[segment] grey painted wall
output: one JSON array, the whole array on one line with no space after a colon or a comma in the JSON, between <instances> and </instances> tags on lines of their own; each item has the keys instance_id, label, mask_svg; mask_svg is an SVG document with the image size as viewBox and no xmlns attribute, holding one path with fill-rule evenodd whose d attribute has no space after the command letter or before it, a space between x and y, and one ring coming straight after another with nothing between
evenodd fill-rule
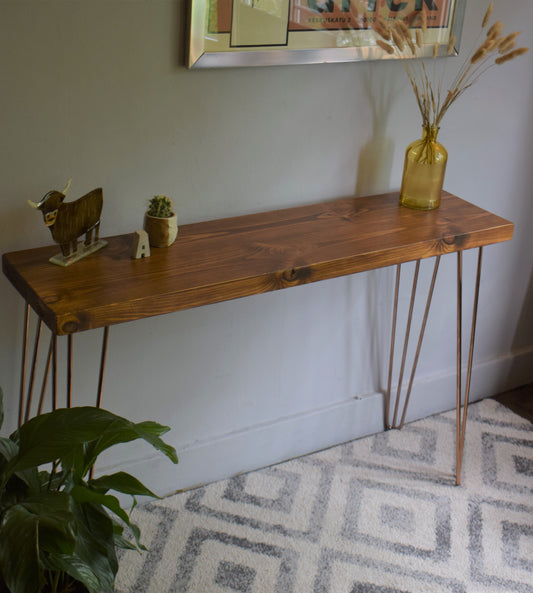
<instances>
[{"instance_id":1,"label":"grey painted wall","mask_svg":"<svg viewBox=\"0 0 533 593\"><path fill-rule=\"evenodd\" d=\"M180 224L398 188L405 146L419 135L420 120L400 63L387 62L193 71L184 68L186 36L185 2L178 0L0 0L1 145L0 251L4 252L51 243L39 215L25 204L72 178L71 199L100 185L104 188L103 236L141 229L146 200L156 193L166 193L176 200ZM150 450L133 446L108 455L99 470L123 464L164 493L273 462L382 429L382 391L385 386L394 270L387 269L112 327L103 405L134 420L153 418L173 427L167 439L178 448L182 462L176 467L154 459ZM513 241L486 249L472 395L478 399L533 379L533 332L531 272L533 171L529 149L533 128L533 57L532 53L505 66L493 69L452 108L443 123L440 138L450 153L445 188L517 223ZM453 407L455 399L455 257L443 259L409 419ZM6 426L15 427L24 302L2 276L0 280L0 384L6 393ZM87 332L75 339L75 399L80 405L94 402L101 332ZM516 0L500 0L494 12L512 30L523 28L522 43L533 47L533 3ZM473 44L486 4L484 0L468 0L462 50ZM471 302L475 257L473 253L465 257L465 302ZM456 68L462 58L448 58L449 68ZM423 282L429 282L429 268L423 267ZM402 304L406 306L408 286L404 285Z\"/></svg>"}]
</instances>

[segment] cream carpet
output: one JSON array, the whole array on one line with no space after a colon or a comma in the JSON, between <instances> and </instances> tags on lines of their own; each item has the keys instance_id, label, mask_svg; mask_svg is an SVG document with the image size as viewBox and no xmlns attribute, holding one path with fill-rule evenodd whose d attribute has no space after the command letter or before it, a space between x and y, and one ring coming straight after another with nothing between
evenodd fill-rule
<instances>
[{"instance_id":1,"label":"cream carpet","mask_svg":"<svg viewBox=\"0 0 533 593\"><path fill-rule=\"evenodd\" d=\"M400 431L389 431L138 507L133 513L149 551L142 554L127 551L121 555L116 593L472 593L508 592L533 593L533 426L493 400L486 400L470 406L462 487L453 484L455 445L455 415L453 411L412 423Z\"/></svg>"}]
</instances>

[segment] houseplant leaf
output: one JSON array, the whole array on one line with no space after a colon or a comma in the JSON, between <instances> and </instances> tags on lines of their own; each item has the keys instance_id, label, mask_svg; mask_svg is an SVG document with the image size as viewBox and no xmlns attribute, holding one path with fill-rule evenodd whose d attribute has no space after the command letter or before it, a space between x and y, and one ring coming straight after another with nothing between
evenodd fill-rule
<instances>
[{"instance_id":1,"label":"houseplant leaf","mask_svg":"<svg viewBox=\"0 0 533 593\"><path fill-rule=\"evenodd\" d=\"M136 478L125 472L117 472L113 474L101 476L95 479L89 480L89 487L106 492L109 490L114 490L121 493L136 496L149 496L155 498L160 498L145 486Z\"/></svg>"},{"instance_id":2,"label":"houseplant leaf","mask_svg":"<svg viewBox=\"0 0 533 593\"><path fill-rule=\"evenodd\" d=\"M48 570L62 572L70 576L75 580L84 584L90 593L99 593L100 582L98 578L87 564L82 561L77 557L72 555L48 555L42 558L42 565Z\"/></svg>"},{"instance_id":3,"label":"houseplant leaf","mask_svg":"<svg viewBox=\"0 0 533 593\"><path fill-rule=\"evenodd\" d=\"M78 408L62 409L33 418L20 427L11 437L19 446L19 453L16 460L9 462L9 470L15 471L69 457L78 444L88 443L87 448L84 471L88 471L100 453L114 444L127 442L142 438L177 464L177 456L174 448L162 441L159 436L169 429L154 422L144 422L136 424L105 410L89 407Z\"/></svg>"},{"instance_id":4,"label":"houseplant leaf","mask_svg":"<svg viewBox=\"0 0 533 593\"><path fill-rule=\"evenodd\" d=\"M98 438L118 417L111 413L97 408L87 407L60 409L32 418L11 435L12 439L19 443L20 450L16 466L17 470L50 462L68 455L76 445L89 442Z\"/></svg>"},{"instance_id":5,"label":"houseplant leaf","mask_svg":"<svg viewBox=\"0 0 533 593\"><path fill-rule=\"evenodd\" d=\"M70 554L74 551L75 543L73 529L73 517L69 509L69 497L66 493L46 492L41 495L13 505L3 514L0 530L0 571L9 589L18 593L36 593L44 581L39 560L40 550L53 553Z\"/></svg>"},{"instance_id":6,"label":"houseplant leaf","mask_svg":"<svg viewBox=\"0 0 533 593\"><path fill-rule=\"evenodd\" d=\"M9 590L19 593L36 593L44 583L44 578L40 570L38 554L38 524L31 515L24 509L15 505L5 513L0 531L0 572ZM18 561L23 558L23 562Z\"/></svg>"},{"instance_id":7,"label":"houseplant leaf","mask_svg":"<svg viewBox=\"0 0 533 593\"><path fill-rule=\"evenodd\" d=\"M5 463L6 463L12 459L17 455L18 451L18 447L10 438L0 437L0 466Z\"/></svg>"},{"instance_id":8,"label":"houseplant leaf","mask_svg":"<svg viewBox=\"0 0 533 593\"><path fill-rule=\"evenodd\" d=\"M113 593L115 575L118 569L118 563L115 552L113 522L104 510L91 503L73 503L72 507L76 525L76 540L75 557L90 569L99 580L99 590L109 593Z\"/></svg>"},{"instance_id":9,"label":"houseplant leaf","mask_svg":"<svg viewBox=\"0 0 533 593\"><path fill-rule=\"evenodd\" d=\"M77 485L72 489L71 494L76 503L91 503L104 506L110 510L125 523L129 525L130 521L128 515L121 507L117 498L108 494L103 494L81 485Z\"/></svg>"},{"instance_id":10,"label":"houseplant leaf","mask_svg":"<svg viewBox=\"0 0 533 593\"><path fill-rule=\"evenodd\" d=\"M145 551L148 549L139 542L139 534L136 535L136 543L131 542L124 537L124 525L114 522L114 538L115 546L125 549L133 550L138 551Z\"/></svg>"},{"instance_id":11,"label":"houseplant leaf","mask_svg":"<svg viewBox=\"0 0 533 593\"><path fill-rule=\"evenodd\" d=\"M41 490L42 484L38 470L33 467L27 469L16 472L14 475L24 482L28 488L30 492L37 492Z\"/></svg>"},{"instance_id":12,"label":"houseplant leaf","mask_svg":"<svg viewBox=\"0 0 533 593\"><path fill-rule=\"evenodd\" d=\"M159 438L170 429L155 422L133 423L110 412L96 408L84 407L57 410L34 418L26 422L8 438L0 438L0 590L4 592L6 586L14 593L36 593L44 587L71 587L74 580L83 583L90 593L113 593L115 576L118 568L115 546L144 550L139 542L140 532L116 497L108 492L112 490L134 496L140 495L155 497L154 493L135 478L124 471L85 481L85 476L100 453L114 444L143 439L177 463L176 451ZM124 525L135 538L137 545L124 538ZM0 392L0 410L3 396Z\"/></svg>"},{"instance_id":13,"label":"houseplant leaf","mask_svg":"<svg viewBox=\"0 0 533 593\"><path fill-rule=\"evenodd\" d=\"M142 439L164 454L174 463L178 462L177 454L174 448L162 441L159 437L170 429L155 422L142 422L135 424L120 417L116 417L116 421L103 432L99 438L90 443L87 447L85 458L85 467L87 471L94 463L97 457L104 451L115 444L126 443L138 439Z\"/></svg>"},{"instance_id":14,"label":"houseplant leaf","mask_svg":"<svg viewBox=\"0 0 533 593\"><path fill-rule=\"evenodd\" d=\"M138 527L130 521L129 515L122 509L117 498L111 495L101 493L80 485L73 488L71 493L74 500L78 503L91 503L95 505L106 507L125 523L124 524L128 526L136 539L136 543L140 546L140 531Z\"/></svg>"}]
</instances>

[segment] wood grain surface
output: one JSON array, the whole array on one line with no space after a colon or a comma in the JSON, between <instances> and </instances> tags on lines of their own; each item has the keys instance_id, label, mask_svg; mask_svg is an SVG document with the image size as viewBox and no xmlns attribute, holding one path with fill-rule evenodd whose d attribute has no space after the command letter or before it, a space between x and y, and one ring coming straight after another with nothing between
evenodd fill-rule
<instances>
[{"instance_id":1,"label":"wood grain surface","mask_svg":"<svg viewBox=\"0 0 533 593\"><path fill-rule=\"evenodd\" d=\"M432 211L417 211L398 206L398 193L343 199L305 206L180 226L177 240L170 248L152 249L150 258L135 260L131 258L133 233L108 238L109 246L66 269L53 265L47 261L57 250L57 245L3 254L3 270L13 285L51 329L59 335L81 331L364 271L508 240L514 234L512 223L444 191L440 208Z\"/></svg>"}]
</instances>

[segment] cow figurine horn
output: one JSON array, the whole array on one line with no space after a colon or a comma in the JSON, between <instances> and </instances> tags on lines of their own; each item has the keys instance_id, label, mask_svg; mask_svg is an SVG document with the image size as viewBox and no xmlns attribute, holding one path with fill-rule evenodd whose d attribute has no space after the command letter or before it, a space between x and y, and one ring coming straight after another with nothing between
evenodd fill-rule
<instances>
[{"instance_id":1,"label":"cow figurine horn","mask_svg":"<svg viewBox=\"0 0 533 593\"><path fill-rule=\"evenodd\" d=\"M67 184L61 193L65 195L68 191L70 187L72 180L72 178L70 178L67 183Z\"/></svg>"},{"instance_id":2,"label":"cow figurine horn","mask_svg":"<svg viewBox=\"0 0 533 593\"><path fill-rule=\"evenodd\" d=\"M42 205L45 200L46 196L38 203L34 202L30 200L28 200L28 203L32 208L37 209Z\"/></svg>"},{"instance_id":3,"label":"cow figurine horn","mask_svg":"<svg viewBox=\"0 0 533 593\"><path fill-rule=\"evenodd\" d=\"M28 200L29 205L33 208L36 209L40 208L45 201L48 196L51 192L48 192L41 200L41 201L37 203L30 200ZM66 195L66 194L70 187L72 180L72 178L68 180L67 184L61 193L61 194Z\"/></svg>"}]
</instances>

